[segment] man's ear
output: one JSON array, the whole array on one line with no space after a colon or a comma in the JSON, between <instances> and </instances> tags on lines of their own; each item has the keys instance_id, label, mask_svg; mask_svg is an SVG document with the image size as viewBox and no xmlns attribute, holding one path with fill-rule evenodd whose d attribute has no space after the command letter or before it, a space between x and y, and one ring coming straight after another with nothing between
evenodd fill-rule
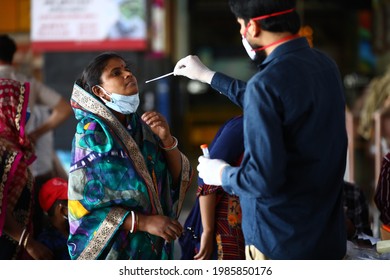
<instances>
[{"instance_id":1,"label":"man's ear","mask_svg":"<svg viewBox=\"0 0 390 280\"><path fill-rule=\"evenodd\" d=\"M65 216L68 216L68 209L67 205L65 205L61 203L57 205L60 207L60 213Z\"/></svg>"},{"instance_id":2,"label":"man's ear","mask_svg":"<svg viewBox=\"0 0 390 280\"><path fill-rule=\"evenodd\" d=\"M262 28L261 30L261 25L260 23L256 21L251 19L250 21L250 25L248 29L248 32L252 38L257 37L260 35Z\"/></svg>"}]
</instances>

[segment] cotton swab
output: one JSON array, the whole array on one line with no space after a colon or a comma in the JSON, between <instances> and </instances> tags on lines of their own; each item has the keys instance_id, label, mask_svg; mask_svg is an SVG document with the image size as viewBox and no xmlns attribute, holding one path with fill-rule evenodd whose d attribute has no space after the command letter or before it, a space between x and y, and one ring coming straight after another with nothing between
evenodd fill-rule
<instances>
[{"instance_id":1,"label":"cotton swab","mask_svg":"<svg viewBox=\"0 0 390 280\"><path fill-rule=\"evenodd\" d=\"M145 81L145 83L147 83L161 79L174 74L174 72L173 72L166 74L155 78L150 80Z\"/></svg>"}]
</instances>

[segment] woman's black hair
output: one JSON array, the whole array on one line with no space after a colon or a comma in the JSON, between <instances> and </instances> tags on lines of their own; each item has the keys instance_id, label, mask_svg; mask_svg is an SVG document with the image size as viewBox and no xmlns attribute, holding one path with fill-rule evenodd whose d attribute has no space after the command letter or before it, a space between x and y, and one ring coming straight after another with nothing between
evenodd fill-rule
<instances>
[{"instance_id":1,"label":"woman's black hair","mask_svg":"<svg viewBox=\"0 0 390 280\"><path fill-rule=\"evenodd\" d=\"M245 1L239 0L229 0L229 6L232 12L237 18L242 18L247 24L251 18L255 18L260 16L288 10L296 7L296 0L249 0ZM293 34L298 33L301 26L300 18L297 12L295 10L292 12L277 16L267 18L259 21L262 29L272 32L289 32Z\"/></svg>"},{"instance_id":2,"label":"woman's black hair","mask_svg":"<svg viewBox=\"0 0 390 280\"><path fill-rule=\"evenodd\" d=\"M76 83L81 87L88 92L92 93L92 88L93 86L101 84L101 76L109 60L113 58L118 58L124 60L124 58L118 54L114 52L104 52L95 57L83 71L80 79L78 79Z\"/></svg>"}]
</instances>

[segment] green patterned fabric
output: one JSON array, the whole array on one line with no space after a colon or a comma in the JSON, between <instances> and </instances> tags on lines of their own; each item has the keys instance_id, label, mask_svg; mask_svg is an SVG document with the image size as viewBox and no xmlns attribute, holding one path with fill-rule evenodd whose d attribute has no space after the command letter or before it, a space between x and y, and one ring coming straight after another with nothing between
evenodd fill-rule
<instances>
[{"instance_id":1,"label":"green patterned fabric","mask_svg":"<svg viewBox=\"0 0 390 280\"><path fill-rule=\"evenodd\" d=\"M163 152L159 146L159 140L137 114L128 115L127 126L123 126L103 104L93 96L75 84L72 94L71 103L78 123L72 146L72 156L69 177L69 212L70 234L68 246L71 259L173 259L173 243L165 243L163 239L145 232L130 233L120 229L122 223L131 210L148 215L161 214L174 218L178 217L185 194L189 186L192 173L188 160L182 153L182 173L180 184L173 186L172 181Z\"/></svg>"}]
</instances>

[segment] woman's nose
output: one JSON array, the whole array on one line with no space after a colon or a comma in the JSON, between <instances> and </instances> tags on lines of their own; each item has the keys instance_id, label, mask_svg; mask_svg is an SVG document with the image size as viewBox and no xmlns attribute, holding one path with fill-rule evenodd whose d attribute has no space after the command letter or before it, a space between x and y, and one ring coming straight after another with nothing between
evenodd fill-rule
<instances>
[{"instance_id":1,"label":"woman's nose","mask_svg":"<svg viewBox=\"0 0 390 280\"><path fill-rule=\"evenodd\" d=\"M133 75L134 74L130 71L126 70L125 73L124 77L125 75L126 79L128 77L132 77Z\"/></svg>"}]
</instances>

